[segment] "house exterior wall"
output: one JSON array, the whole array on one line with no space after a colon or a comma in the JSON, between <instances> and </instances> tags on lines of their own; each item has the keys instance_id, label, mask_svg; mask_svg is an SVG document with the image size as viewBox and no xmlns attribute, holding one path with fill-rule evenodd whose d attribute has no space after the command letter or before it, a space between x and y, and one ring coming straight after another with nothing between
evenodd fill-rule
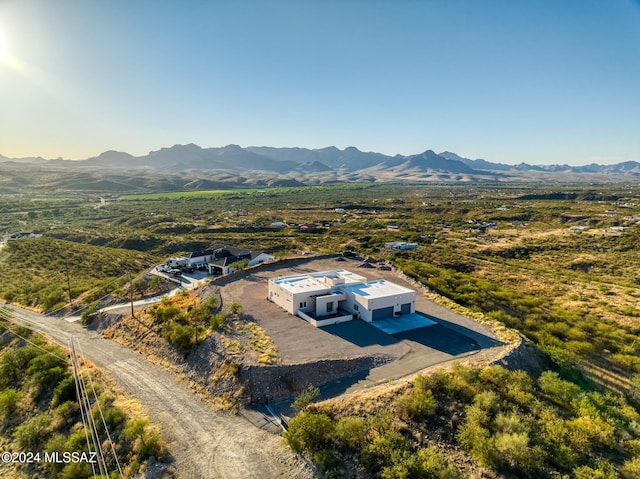
<instances>
[{"instance_id":1,"label":"house exterior wall","mask_svg":"<svg viewBox=\"0 0 640 479\"><path fill-rule=\"evenodd\" d=\"M249 261L248 266L254 266L260 263L268 261L272 261L275 259L273 255L270 255L266 253L261 253L261 254Z\"/></svg>"},{"instance_id":2,"label":"house exterior wall","mask_svg":"<svg viewBox=\"0 0 640 479\"><path fill-rule=\"evenodd\" d=\"M395 294L390 296L367 299L368 298L353 294L349 294L347 299L344 304L343 309L347 310L367 322L373 321L373 311L391 307L393 308L393 314L407 314L407 309L410 309L409 314L415 313L415 292L405 292L407 293ZM404 305L404 311L402 311Z\"/></svg>"},{"instance_id":3,"label":"house exterior wall","mask_svg":"<svg viewBox=\"0 0 640 479\"><path fill-rule=\"evenodd\" d=\"M205 264L210 262L212 258L212 254L208 254L208 255L197 256L188 258L188 264L190 267L194 267L200 265Z\"/></svg>"},{"instance_id":4,"label":"house exterior wall","mask_svg":"<svg viewBox=\"0 0 640 479\"><path fill-rule=\"evenodd\" d=\"M269 299L289 313L295 315L300 309L304 312L315 312L316 308L316 301L314 296L320 294L320 295L330 292L330 287L323 290L292 292L283 287L272 280L269 283Z\"/></svg>"},{"instance_id":5,"label":"house exterior wall","mask_svg":"<svg viewBox=\"0 0 640 479\"><path fill-rule=\"evenodd\" d=\"M344 292L333 292L332 294L328 294L323 296L319 296L315 298L315 314L320 317L322 316L331 315L336 313L339 307L343 306L339 303L347 298L347 296Z\"/></svg>"},{"instance_id":6,"label":"house exterior wall","mask_svg":"<svg viewBox=\"0 0 640 479\"><path fill-rule=\"evenodd\" d=\"M276 304L291 314L307 318L307 315L298 313L312 313L318 318L335 315L340 307L354 317L358 317L368 322L386 317L415 313L415 291L381 280L369 282L344 283L341 279L329 275L323 276L318 272L314 277L323 278L322 283L305 282L305 275L296 275L269 281L269 299ZM311 323L316 325L325 324L319 322L315 320Z\"/></svg>"}]
</instances>

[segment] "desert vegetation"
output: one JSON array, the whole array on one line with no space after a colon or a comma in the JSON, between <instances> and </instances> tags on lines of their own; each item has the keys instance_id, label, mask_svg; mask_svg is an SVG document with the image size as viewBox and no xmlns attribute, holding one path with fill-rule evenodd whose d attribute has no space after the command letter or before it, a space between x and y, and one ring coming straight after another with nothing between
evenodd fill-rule
<instances>
[{"instance_id":1,"label":"desert vegetation","mask_svg":"<svg viewBox=\"0 0 640 479\"><path fill-rule=\"evenodd\" d=\"M32 333L29 329L0 321L0 443L4 452L58 453L61 458L64 452L88 453L87 432L83 426L86 418L82 417L73 371L68 361L68 352L60 347L49 343L41 336ZM103 444L109 477L119 477L118 465L126 477L144 472L150 460L154 462L168 458L165 444L159 432L142 414L141 408L118 392L96 368L86 366L91 372L91 396L98 399L92 405L91 413L99 422L101 412L106 423L98 439ZM65 463L61 461L22 461L12 464L5 460L0 467L0 475L7 477L85 478L94 476L92 465L87 461Z\"/></svg>"},{"instance_id":2,"label":"desert vegetation","mask_svg":"<svg viewBox=\"0 0 640 479\"><path fill-rule=\"evenodd\" d=\"M287 443L296 450L310 452L323 469L326 477L370 477L393 478L420 477L477 477L485 469L505 477L578 477L634 478L638 473L639 416L636 409L621 396L605 392L584 389L551 371L545 371L535 382L523 371L509 371L499 366L480 368L457 364L451 371L440 370L427 376L419 375L411 383L388 394L373 397L364 394L344 400L332 401L309 406L292 420L284 436ZM463 456L471 456L476 462L470 464Z\"/></svg>"},{"instance_id":3,"label":"desert vegetation","mask_svg":"<svg viewBox=\"0 0 640 479\"><path fill-rule=\"evenodd\" d=\"M634 184L572 185L472 185L366 184L235 191L225 194L108 198L102 207L91 196L28 199L10 196L0 206L4 231L33 231L44 236L7 242L0 252L0 298L49 311L67 300L66 267L72 271L71 296L96 301L92 292L129 271L140 272L157 260L220 243L267 251L278 257L355 250L359 255L385 259L431 290L433 298L512 327L540 352L538 368L525 372L458 368L454 373L420 379L368 412L359 407L331 409L318 404L306 407L292 422L286 439L293 448L312 454L329 477L353 477L360 469L375 477L454 477L468 474L460 465L472 463L492 474L510 476L635 477L638 461L636 422L640 392L640 277L636 268L640 238L640 188ZM261 364L277 363L277 351L237 312L213 310L206 316L191 300L176 311L166 302L136 320L156 323L160 340L184 354L198 350L204 341L216 341L229 355L218 375L231 378L239 360L249 356ZM384 248L391 240L418 243L417 249L402 252ZM385 408L397 412L389 425L383 418ZM442 437L428 433L435 423ZM450 454L459 447L465 457ZM128 287L122 279L116 289Z\"/></svg>"}]
</instances>

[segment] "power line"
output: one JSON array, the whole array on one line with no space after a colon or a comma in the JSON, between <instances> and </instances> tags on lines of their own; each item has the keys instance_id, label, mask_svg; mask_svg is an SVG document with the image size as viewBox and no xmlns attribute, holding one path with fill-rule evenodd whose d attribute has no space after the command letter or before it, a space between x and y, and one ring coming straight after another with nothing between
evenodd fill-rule
<instances>
[{"instance_id":1,"label":"power line","mask_svg":"<svg viewBox=\"0 0 640 479\"><path fill-rule=\"evenodd\" d=\"M113 455L116 467L122 478L123 474L115 449L97 394L96 389L88 369L80 343L76 337L54 328L46 328L39 324L26 318L24 314L20 313L12 308L0 308L0 319L25 327L45 335L60 345L70 349L71 368L73 373L80 412L89 452L95 451L100 475L108 476L108 468L100 437L100 431L91 408L95 406ZM44 348L16 332L15 328L8 326L7 331L44 352L67 362L67 358L62 357ZM93 403L87 388L87 380L93 392ZM96 464L92 462L91 465L94 476L96 476ZM61 340L60 336L64 337L66 341Z\"/></svg>"}]
</instances>

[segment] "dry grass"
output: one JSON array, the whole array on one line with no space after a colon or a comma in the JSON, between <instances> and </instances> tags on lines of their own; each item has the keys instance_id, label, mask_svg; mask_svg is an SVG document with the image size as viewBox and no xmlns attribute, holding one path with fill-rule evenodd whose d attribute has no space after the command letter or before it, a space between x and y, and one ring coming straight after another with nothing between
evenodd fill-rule
<instances>
[{"instance_id":1,"label":"dry grass","mask_svg":"<svg viewBox=\"0 0 640 479\"><path fill-rule=\"evenodd\" d=\"M247 323L247 327L251 335L250 343L250 348L258 354L258 363L264 365L275 364L281 359L277 348L271 339L266 334L262 328L253 322Z\"/></svg>"}]
</instances>

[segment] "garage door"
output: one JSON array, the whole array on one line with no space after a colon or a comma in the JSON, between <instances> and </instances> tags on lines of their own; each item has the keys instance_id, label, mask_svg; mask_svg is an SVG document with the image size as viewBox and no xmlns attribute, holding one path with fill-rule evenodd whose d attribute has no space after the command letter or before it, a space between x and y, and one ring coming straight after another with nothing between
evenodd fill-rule
<instances>
[{"instance_id":1,"label":"garage door","mask_svg":"<svg viewBox=\"0 0 640 479\"><path fill-rule=\"evenodd\" d=\"M372 310L372 320L376 320L381 319L393 317L393 306L390 307L377 309L376 310Z\"/></svg>"},{"instance_id":2,"label":"garage door","mask_svg":"<svg viewBox=\"0 0 640 479\"><path fill-rule=\"evenodd\" d=\"M401 314L410 314L411 312L411 303L401 304Z\"/></svg>"}]
</instances>

